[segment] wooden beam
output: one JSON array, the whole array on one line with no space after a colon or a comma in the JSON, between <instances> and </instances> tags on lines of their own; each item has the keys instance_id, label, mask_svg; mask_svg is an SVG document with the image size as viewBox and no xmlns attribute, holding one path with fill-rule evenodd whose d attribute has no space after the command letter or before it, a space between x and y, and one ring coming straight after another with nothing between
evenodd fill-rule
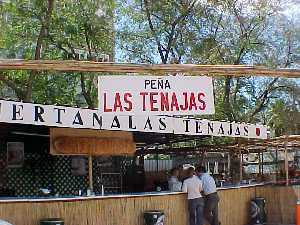
<instances>
[{"instance_id":1,"label":"wooden beam","mask_svg":"<svg viewBox=\"0 0 300 225\"><path fill-rule=\"evenodd\" d=\"M231 76L267 76L294 77L292 78L300 77L300 69L269 69L261 66L235 65L205 65L183 64L156 64L152 65L148 64L134 64L124 63L102 62L79 61L69 60L27 60L8 59L4 60L0 60L0 70L17 70L58 71L90 72L128 73L153 74L158 75L182 73L192 75L209 75L214 76L218 75Z\"/></svg>"}]
</instances>

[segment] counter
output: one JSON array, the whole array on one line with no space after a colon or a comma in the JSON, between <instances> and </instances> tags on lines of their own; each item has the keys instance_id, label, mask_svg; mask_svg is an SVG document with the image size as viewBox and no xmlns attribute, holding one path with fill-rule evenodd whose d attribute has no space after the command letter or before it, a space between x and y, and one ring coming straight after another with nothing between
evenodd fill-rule
<instances>
[{"instance_id":1,"label":"counter","mask_svg":"<svg viewBox=\"0 0 300 225\"><path fill-rule=\"evenodd\" d=\"M63 201L74 201L87 200L91 200L113 198L126 198L137 197L162 196L166 195L185 194L182 192L173 192L163 191L161 192L144 192L140 193L124 194L106 195L102 196L103 195L85 196L73 196L45 197L9 197L5 198L5 197L0 198L0 203L13 202L42 202ZM225 190L233 189L246 188L259 186L263 186L265 184L261 183L257 184L256 182L256 184L238 185L226 186L218 188L217 187L218 191Z\"/></svg>"},{"instance_id":2,"label":"counter","mask_svg":"<svg viewBox=\"0 0 300 225\"><path fill-rule=\"evenodd\" d=\"M161 196L172 195L181 194L185 194L182 192L142 192L144 193L123 194L110 195L106 195L102 196L103 195L85 196L70 196L50 197L45 197L19 198L15 197L9 198L0 198L0 203L6 203L11 202L9 203L16 202L14 203L20 202L18 203L25 202L49 202L62 201L66 202L70 201L70 202L74 201L93 200L107 199L122 198L131 198L142 197Z\"/></svg>"},{"instance_id":3,"label":"counter","mask_svg":"<svg viewBox=\"0 0 300 225\"><path fill-rule=\"evenodd\" d=\"M156 209L165 211L166 221L165 225L187 225L187 205L186 194L181 193L158 192L160 193L148 193L125 195L81 197L45 198L27 199L0 199L0 218L8 221L16 225L38 225L38 221L42 218L49 217L59 217L64 218L66 225L143 225L143 211ZM246 225L248 220L249 201L255 197L265 197L267 202L266 208L269 215L269 222L274 223L294 223L294 208L300 188L298 187L282 187L264 186L261 184L253 184L236 187L224 188L219 189L220 201L220 219L223 225Z\"/></svg>"}]
</instances>

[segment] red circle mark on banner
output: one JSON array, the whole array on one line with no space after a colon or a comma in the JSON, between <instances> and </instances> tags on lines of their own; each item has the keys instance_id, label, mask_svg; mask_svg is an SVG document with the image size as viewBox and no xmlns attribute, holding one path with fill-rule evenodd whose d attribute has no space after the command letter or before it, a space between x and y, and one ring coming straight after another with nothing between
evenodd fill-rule
<instances>
[{"instance_id":1,"label":"red circle mark on banner","mask_svg":"<svg viewBox=\"0 0 300 225\"><path fill-rule=\"evenodd\" d=\"M259 136L260 136L261 133L260 128L256 128L256 135Z\"/></svg>"}]
</instances>

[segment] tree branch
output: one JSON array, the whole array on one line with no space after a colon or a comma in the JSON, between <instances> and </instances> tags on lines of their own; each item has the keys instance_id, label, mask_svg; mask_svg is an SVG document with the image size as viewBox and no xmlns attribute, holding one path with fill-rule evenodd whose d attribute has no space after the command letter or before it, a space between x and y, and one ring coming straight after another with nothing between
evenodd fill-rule
<instances>
[{"instance_id":1,"label":"tree branch","mask_svg":"<svg viewBox=\"0 0 300 225\"><path fill-rule=\"evenodd\" d=\"M85 22L84 29L85 39L88 49L90 59L92 56L91 46L88 32L89 28L87 24Z\"/></svg>"},{"instance_id":2,"label":"tree branch","mask_svg":"<svg viewBox=\"0 0 300 225\"><path fill-rule=\"evenodd\" d=\"M35 51L35 60L40 60L41 58L42 45L45 37L47 36L49 28L51 17L54 5L54 0L48 0L48 4L46 14L44 21L40 21L42 22L42 25L37 39ZM37 74L37 72L36 71L32 71L30 74L30 75L27 82L27 88L25 96L24 101L31 101L32 97L32 93L33 85L34 80Z\"/></svg>"},{"instance_id":3,"label":"tree branch","mask_svg":"<svg viewBox=\"0 0 300 225\"><path fill-rule=\"evenodd\" d=\"M252 122L254 117L257 113L261 112L268 102L269 102L270 98L269 94L273 91L274 91L273 87L277 81L278 81L279 77L276 77L269 83L267 87L258 98L259 102L256 106L252 113L251 113L249 117L248 122Z\"/></svg>"},{"instance_id":4,"label":"tree branch","mask_svg":"<svg viewBox=\"0 0 300 225\"><path fill-rule=\"evenodd\" d=\"M94 104L90 95L86 89L85 82L85 76L82 72L80 75L80 79L81 85L82 93L88 105L88 106L90 109L94 109L95 108Z\"/></svg>"},{"instance_id":5,"label":"tree branch","mask_svg":"<svg viewBox=\"0 0 300 225\"><path fill-rule=\"evenodd\" d=\"M16 85L13 81L7 78L7 75L6 75L1 72L0 75L0 81L12 89L16 94L19 99L19 100L23 100L24 98L25 93L24 93L22 89Z\"/></svg>"},{"instance_id":6,"label":"tree branch","mask_svg":"<svg viewBox=\"0 0 300 225\"><path fill-rule=\"evenodd\" d=\"M157 35L156 36L156 32L151 19L150 11L149 7L148 0L144 0L145 5L146 13L147 18L150 29L153 36L154 37L157 44L157 48L162 62L165 63L166 63L166 60L164 56L161 43Z\"/></svg>"}]
</instances>

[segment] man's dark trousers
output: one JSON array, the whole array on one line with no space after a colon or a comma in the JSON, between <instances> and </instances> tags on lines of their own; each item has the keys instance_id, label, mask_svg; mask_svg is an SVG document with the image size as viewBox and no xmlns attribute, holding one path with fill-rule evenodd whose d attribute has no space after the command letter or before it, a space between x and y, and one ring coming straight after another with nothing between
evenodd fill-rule
<instances>
[{"instance_id":1,"label":"man's dark trousers","mask_svg":"<svg viewBox=\"0 0 300 225\"><path fill-rule=\"evenodd\" d=\"M189 199L188 201L189 217L190 225L203 225L204 217L203 219L204 205L204 199L202 198L197 198L195 199Z\"/></svg>"},{"instance_id":2,"label":"man's dark trousers","mask_svg":"<svg viewBox=\"0 0 300 225\"><path fill-rule=\"evenodd\" d=\"M213 193L205 196L205 201L204 214L206 219L209 223L211 225L219 225L218 210L219 197L217 193Z\"/></svg>"}]
</instances>

